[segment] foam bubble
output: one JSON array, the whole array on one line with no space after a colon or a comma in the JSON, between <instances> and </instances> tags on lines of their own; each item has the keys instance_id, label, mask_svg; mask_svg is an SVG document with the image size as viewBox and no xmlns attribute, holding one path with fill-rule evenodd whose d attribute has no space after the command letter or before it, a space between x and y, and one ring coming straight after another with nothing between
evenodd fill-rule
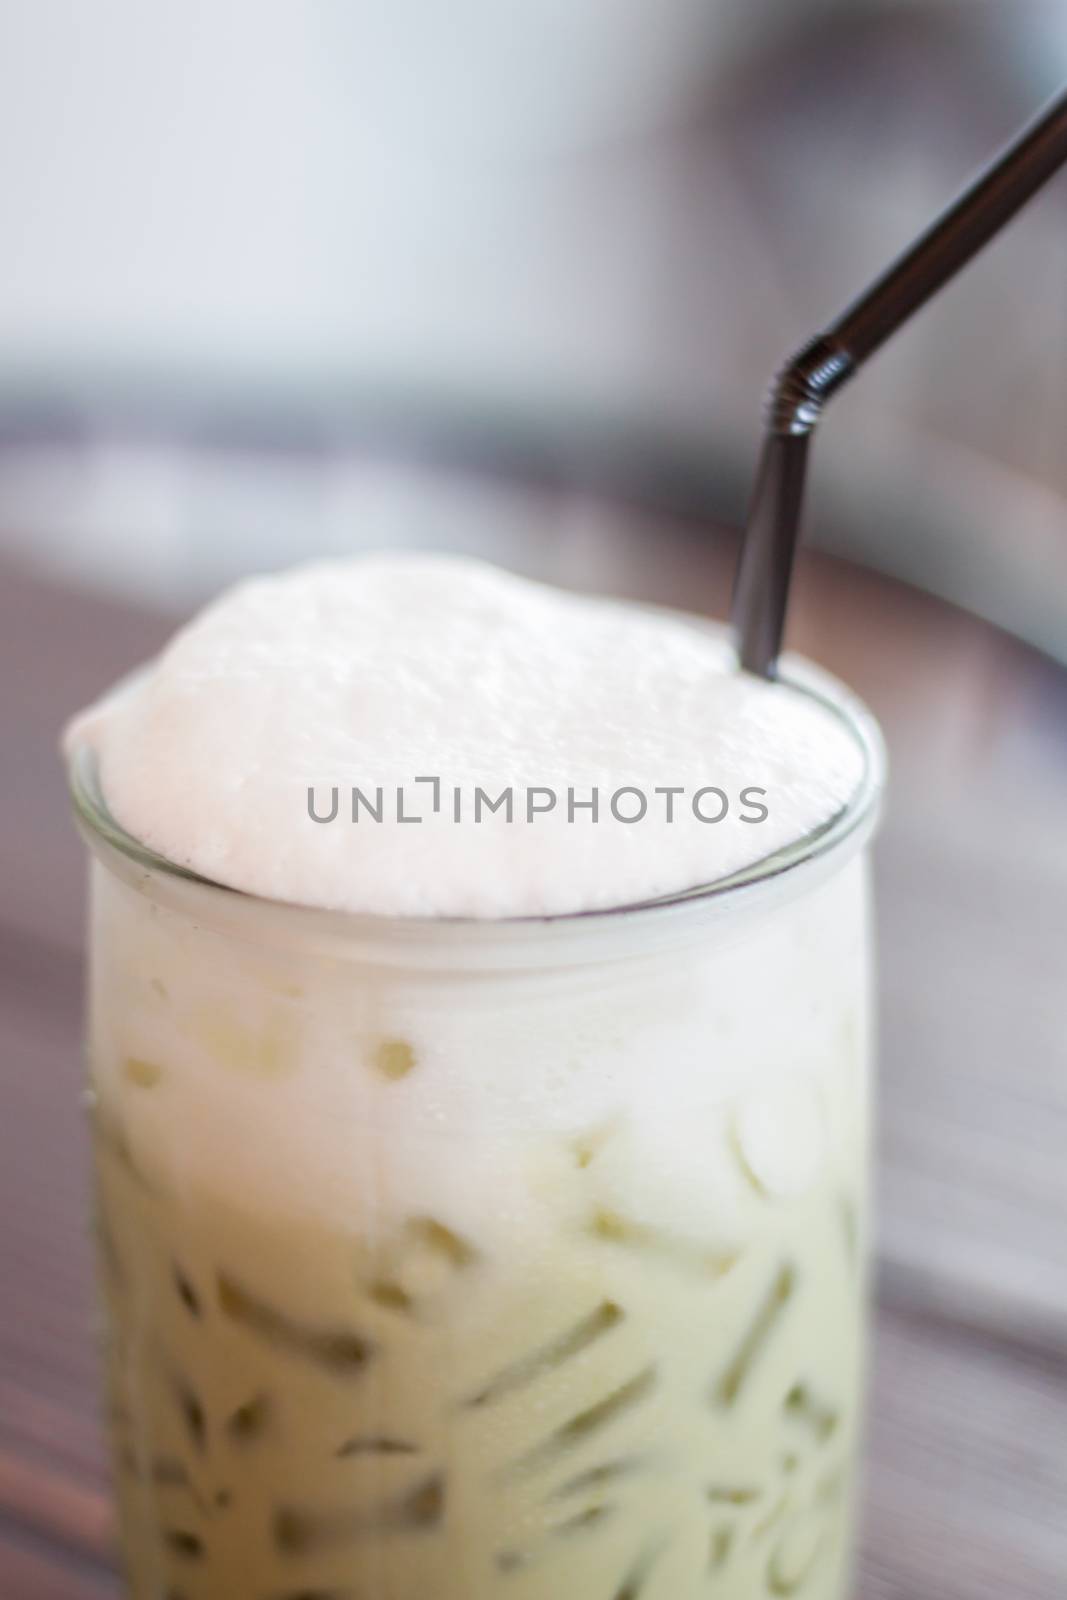
<instances>
[{"instance_id":1,"label":"foam bubble","mask_svg":"<svg viewBox=\"0 0 1067 1600\"><path fill-rule=\"evenodd\" d=\"M247 892L328 908L399 915L503 917L593 910L676 892L732 874L818 827L839 811L860 783L862 758L856 744L831 712L794 690L737 673L723 636L682 617L568 595L465 559L408 554L315 564L237 585L186 627L132 687L81 714L67 738L95 746L106 804L126 831L178 864ZM610 799L619 789L639 789L648 803L643 821L628 824L611 814ZM715 824L693 813L692 796L709 787L724 791L730 810ZM494 797L511 787L515 812L472 814L475 787ZM382 821L350 820L352 786L374 801L382 788ZM555 809L526 822L526 793L534 786L557 794ZM599 820L580 808L568 819L568 791L584 800L599 789ZM338 816L325 824L308 815L308 786L325 816L337 788ZM767 819L752 823L755 803L741 804L744 789L762 789ZM404 788L406 813L424 820L406 824L397 816L397 787ZM433 788L414 779L439 777L440 810L433 811ZM714 817L723 802L706 795L700 810ZM666 787L682 788L668 821ZM628 794L618 809L632 815L640 803ZM454 821L454 789L461 791L462 821Z\"/></svg>"}]
</instances>

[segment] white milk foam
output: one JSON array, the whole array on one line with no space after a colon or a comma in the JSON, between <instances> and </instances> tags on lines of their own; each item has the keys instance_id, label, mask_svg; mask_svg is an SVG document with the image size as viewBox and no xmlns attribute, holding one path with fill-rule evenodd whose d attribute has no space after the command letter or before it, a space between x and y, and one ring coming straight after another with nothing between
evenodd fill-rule
<instances>
[{"instance_id":1,"label":"white milk foam","mask_svg":"<svg viewBox=\"0 0 1067 1600\"><path fill-rule=\"evenodd\" d=\"M861 751L834 715L795 690L738 673L722 635L679 616L567 594L461 558L406 553L315 564L241 584L207 607L131 686L80 715L66 737L95 747L104 797L117 822L157 853L206 877L258 895L334 909L409 916L493 918L575 912L637 902L729 876L824 824L845 805L861 781ZM730 809L720 822L700 821L692 797L710 786L725 792ZM619 821L610 800L622 788L640 790L648 805L641 822ZM353 785L373 802L381 785L383 821L350 821ZM494 799L511 786L515 819L485 810L473 820L475 787ZM526 821L527 789L552 789L556 809ZM598 821L583 807L568 821L568 790L579 803L599 788ZM326 824L308 816L309 785L319 815L327 816L337 787L338 816ZM712 794L698 802L705 816L716 816L723 802ZM641 802L630 793L618 802L622 815L633 816ZM415 778L440 778L440 809L434 813L432 788ZM681 787L668 821L664 786ZM420 823L397 821L398 786L407 812ZM462 820L454 820L455 788L461 790ZM765 790L742 805L743 789Z\"/></svg>"}]
</instances>

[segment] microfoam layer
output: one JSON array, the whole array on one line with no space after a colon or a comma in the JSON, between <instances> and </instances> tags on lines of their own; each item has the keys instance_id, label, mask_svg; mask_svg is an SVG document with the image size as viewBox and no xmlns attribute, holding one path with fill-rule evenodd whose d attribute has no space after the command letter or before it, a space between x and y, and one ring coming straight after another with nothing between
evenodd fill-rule
<instances>
[{"instance_id":1,"label":"microfoam layer","mask_svg":"<svg viewBox=\"0 0 1067 1600\"><path fill-rule=\"evenodd\" d=\"M83 713L68 730L68 743L94 747L104 801L119 824L151 849L184 868L253 894L331 909L402 916L503 918L579 912L639 902L729 877L823 826L846 805L861 783L863 759L858 743L832 711L795 689L739 673L722 633L680 616L564 593L462 558L406 554L319 563L242 583L205 609L131 685Z\"/></svg>"}]
</instances>

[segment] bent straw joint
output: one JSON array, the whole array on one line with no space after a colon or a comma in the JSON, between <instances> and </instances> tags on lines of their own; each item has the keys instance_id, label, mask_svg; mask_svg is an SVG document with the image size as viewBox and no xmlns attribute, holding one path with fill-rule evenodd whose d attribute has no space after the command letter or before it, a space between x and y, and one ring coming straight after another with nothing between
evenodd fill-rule
<instances>
[{"instance_id":1,"label":"bent straw joint","mask_svg":"<svg viewBox=\"0 0 1067 1600\"><path fill-rule=\"evenodd\" d=\"M782 639L794 555L799 528L810 438L828 399L916 311L957 274L1067 160L1067 92L1062 92L867 291L832 324L803 347L777 375L768 400L764 443L737 569L732 614L740 666L755 674L773 679Z\"/></svg>"},{"instance_id":2,"label":"bent straw joint","mask_svg":"<svg viewBox=\"0 0 1067 1600\"><path fill-rule=\"evenodd\" d=\"M799 350L777 373L767 397L765 420L768 431L778 434L805 435L811 432L821 415L825 403L855 372L857 364L848 351L829 334L823 333L815 337Z\"/></svg>"}]
</instances>

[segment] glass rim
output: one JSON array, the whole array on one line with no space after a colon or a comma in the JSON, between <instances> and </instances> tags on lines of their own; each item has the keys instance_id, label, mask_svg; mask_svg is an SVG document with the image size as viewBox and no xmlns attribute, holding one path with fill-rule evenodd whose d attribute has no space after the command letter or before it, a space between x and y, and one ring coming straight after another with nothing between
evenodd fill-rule
<instances>
[{"instance_id":1,"label":"glass rim","mask_svg":"<svg viewBox=\"0 0 1067 1600\"><path fill-rule=\"evenodd\" d=\"M587 910L494 918L451 916L434 917L345 911L260 895L208 878L159 854L125 831L107 809L97 778L95 754L88 744L77 744L67 752L68 785L79 830L94 853L144 892L158 882L165 896L186 902L192 894L200 905L206 896L220 912L267 919L282 918L293 933L301 929L349 944L361 938L377 945L389 940L410 947L421 943L521 941L535 936L589 935L636 924L649 931L667 924L689 927L723 911L766 905L769 898L786 898L839 858L859 849L878 825L886 772L885 747L878 724L866 705L839 680L801 657L784 656L778 681L828 709L854 740L864 760L860 781L841 809L804 836L724 877L648 899ZM111 691L120 693L128 679Z\"/></svg>"}]
</instances>

